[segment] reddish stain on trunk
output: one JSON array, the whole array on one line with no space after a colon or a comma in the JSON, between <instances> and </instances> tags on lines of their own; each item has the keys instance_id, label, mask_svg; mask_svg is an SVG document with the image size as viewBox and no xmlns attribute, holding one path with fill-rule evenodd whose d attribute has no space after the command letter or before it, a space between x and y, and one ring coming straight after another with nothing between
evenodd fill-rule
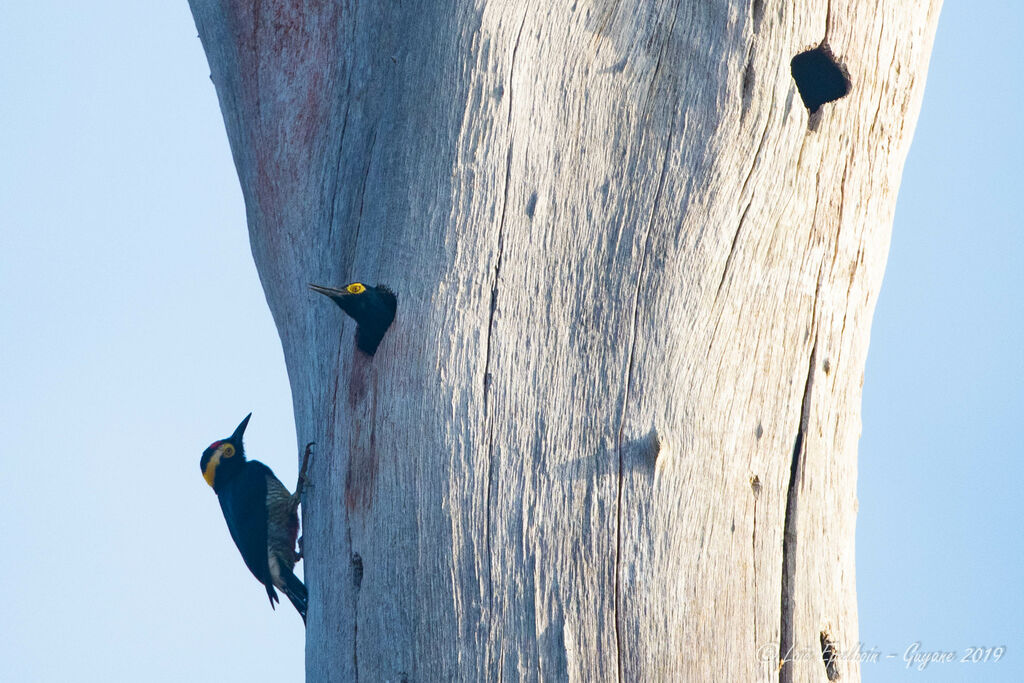
<instances>
[{"instance_id":1,"label":"reddish stain on trunk","mask_svg":"<svg viewBox=\"0 0 1024 683\"><path fill-rule=\"evenodd\" d=\"M371 431L370 446L367 450L352 450L346 481L346 488L345 492L346 506L349 511L366 510L372 502L375 490L375 486L378 469L378 461L374 443L374 438Z\"/></svg>"},{"instance_id":2,"label":"reddish stain on trunk","mask_svg":"<svg viewBox=\"0 0 1024 683\"><path fill-rule=\"evenodd\" d=\"M365 510L372 504L378 470L378 461L375 440L376 395L376 381L372 365L366 356L357 352L353 360L353 367L350 375L348 397L350 412L354 422L350 434L350 459L346 479L345 494L346 506L349 511Z\"/></svg>"}]
</instances>

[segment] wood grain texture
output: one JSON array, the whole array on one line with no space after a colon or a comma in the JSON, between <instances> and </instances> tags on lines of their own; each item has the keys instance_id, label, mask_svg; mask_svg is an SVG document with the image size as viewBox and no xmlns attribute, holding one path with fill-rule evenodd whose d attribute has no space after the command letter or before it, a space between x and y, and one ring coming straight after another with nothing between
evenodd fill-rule
<instances>
[{"instance_id":1,"label":"wood grain texture","mask_svg":"<svg viewBox=\"0 0 1024 683\"><path fill-rule=\"evenodd\" d=\"M853 547L861 390L871 316L883 274L896 194L921 99L940 1L858 0L639 0L367 3L302 0L189 0L212 70L245 199L253 254L281 337L294 399L298 443L319 442L304 516L309 615L306 670L308 680L636 680L825 681L821 632L843 653L858 644ZM343 284L353 280L388 284L400 298L395 322L372 361L354 351L352 322L305 283ZM853 82L849 96L823 106L811 124L789 72L790 59L826 40ZM838 661L840 681L860 678L856 661ZM779 650L797 655L780 667Z\"/></svg>"}]
</instances>

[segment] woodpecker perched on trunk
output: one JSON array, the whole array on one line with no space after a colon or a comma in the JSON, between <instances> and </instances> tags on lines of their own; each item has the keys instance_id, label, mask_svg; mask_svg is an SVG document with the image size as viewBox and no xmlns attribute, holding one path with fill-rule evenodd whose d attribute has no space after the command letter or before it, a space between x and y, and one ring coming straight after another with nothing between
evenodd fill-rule
<instances>
[{"instance_id":1,"label":"woodpecker perched on trunk","mask_svg":"<svg viewBox=\"0 0 1024 683\"><path fill-rule=\"evenodd\" d=\"M202 474L218 497L230 534L250 571L265 586L272 608L279 600L275 587L285 594L306 622L307 589L293 573L294 565L302 556L295 550L299 526L298 510L312 443L307 445L295 492L291 494L269 468L261 462L246 460L242 437L252 413L242 420L231 437L213 442L203 453L200 463Z\"/></svg>"},{"instance_id":2,"label":"woodpecker perched on trunk","mask_svg":"<svg viewBox=\"0 0 1024 683\"><path fill-rule=\"evenodd\" d=\"M373 356L395 316L397 305L397 298L391 290L382 285L370 288L359 282L348 284L343 290L311 284L309 286L311 290L323 294L331 299L347 314L357 322L356 341L357 348L369 355Z\"/></svg>"}]
</instances>

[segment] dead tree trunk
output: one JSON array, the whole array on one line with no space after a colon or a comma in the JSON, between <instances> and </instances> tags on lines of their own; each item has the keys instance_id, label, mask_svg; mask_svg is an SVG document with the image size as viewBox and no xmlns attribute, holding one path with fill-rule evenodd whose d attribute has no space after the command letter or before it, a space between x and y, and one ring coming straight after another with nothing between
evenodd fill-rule
<instances>
[{"instance_id":1,"label":"dead tree trunk","mask_svg":"<svg viewBox=\"0 0 1024 683\"><path fill-rule=\"evenodd\" d=\"M369 3L287 0L189 0L211 67L244 195L253 253L284 347L301 443L320 443L304 514L310 608L306 658L309 680L795 680L858 679L858 664L841 657L858 644L854 573L855 484L861 389L871 315L883 273L897 188L920 102L940 0L818 0ZM352 322L306 283L341 285L354 280L388 284L400 297L396 322L372 360L354 350Z\"/></svg>"}]
</instances>

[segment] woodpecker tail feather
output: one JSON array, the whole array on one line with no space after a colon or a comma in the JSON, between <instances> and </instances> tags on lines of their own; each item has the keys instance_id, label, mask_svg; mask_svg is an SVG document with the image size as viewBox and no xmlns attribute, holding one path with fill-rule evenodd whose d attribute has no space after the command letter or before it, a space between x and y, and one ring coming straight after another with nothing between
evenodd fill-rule
<instances>
[{"instance_id":1,"label":"woodpecker tail feather","mask_svg":"<svg viewBox=\"0 0 1024 683\"><path fill-rule=\"evenodd\" d=\"M279 603L279 598L274 588L273 584L268 581L265 585L267 594L270 601L271 607L276 610L275 603Z\"/></svg>"},{"instance_id":2,"label":"woodpecker tail feather","mask_svg":"<svg viewBox=\"0 0 1024 683\"><path fill-rule=\"evenodd\" d=\"M307 606L308 599L307 590L302 581L296 577L292 571L282 568L281 575L283 582L282 590L301 616L305 625L306 622Z\"/></svg>"}]
</instances>

